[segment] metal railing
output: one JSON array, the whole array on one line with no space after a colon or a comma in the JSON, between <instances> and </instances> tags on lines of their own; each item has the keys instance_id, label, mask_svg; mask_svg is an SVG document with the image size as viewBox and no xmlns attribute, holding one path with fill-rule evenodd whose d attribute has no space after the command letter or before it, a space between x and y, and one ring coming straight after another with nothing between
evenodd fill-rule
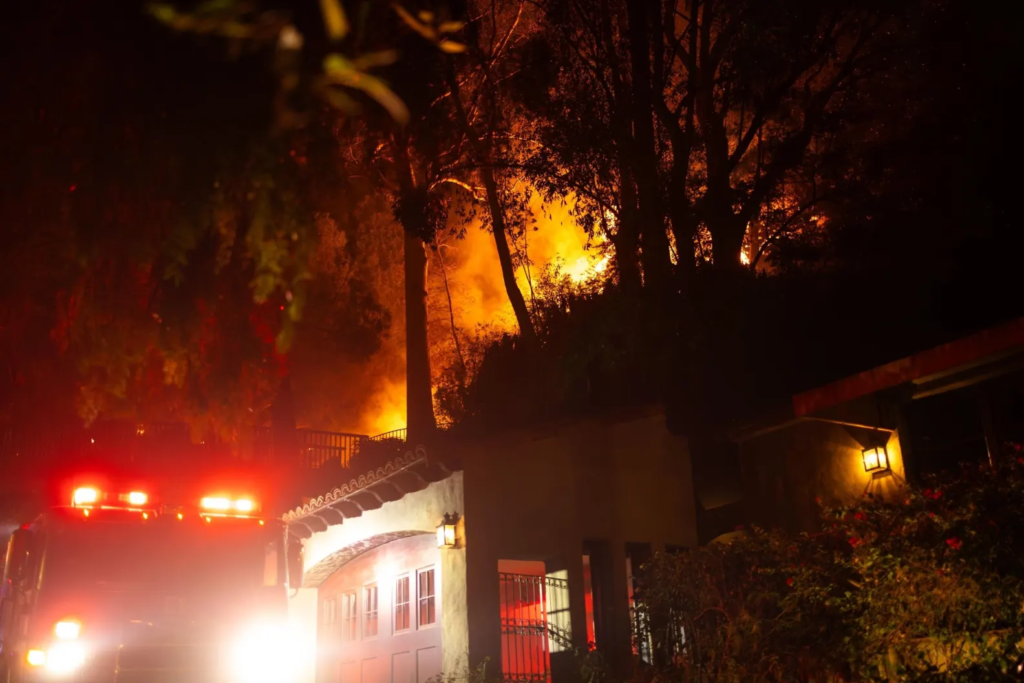
<instances>
[{"instance_id":1,"label":"metal railing","mask_svg":"<svg viewBox=\"0 0 1024 683\"><path fill-rule=\"evenodd\" d=\"M407 441L407 428L402 428L367 437L366 440L376 442L390 440L396 440ZM436 424L437 429L443 431L447 430L452 426L451 422L444 420L439 420Z\"/></svg>"},{"instance_id":2,"label":"metal railing","mask_svg":"<svg viewBox=\"0 0 1024 683\"><path fill-rule=\"evenodd\" d=\"M550 679L550 654L547 635L547 618L545 608L545 576L499 573L502 664L503 680L510 683L545 682Z\"/></svg>"},{"instance_id":3,"label":"metal railing","mask_svg":"<svg viewBox=\"0 0 1024 683\"><path fill-rule=\"evenodd\" d=\"M500 572L499 576L500 596L500 612L503 680L509 683L548 682L551 676L551 654L571 648L571 635L569 625L568 580L558 574L540 575L520 574Z\"/></svg>"},{"instance_id":4,"label":"metal railing","mask_svg":"<svg viewBox=\"0 0 1024 683\"><path fill-rule=\"evenodd\" d=\"M325 466L332 462L336 462L340 467L348 467L352 459L359 451L360 442L368 437L362 435L304 429L296 429L296 438L300 452L300 463L302 467L310 469L317 469Z\"/></svg>"},{"instance_id":5,"label":"metal railing","mask_svg":"<svg viewBox=\"0 0 1024 683\"><path fill-rule=\"evenodd\" d=\"M390 440L398 440L405 441L407 438L407 428L402 428L382 433L374 436L366 437L368 441L376 442Z\"/></svg>"},{"instance_id":6,"label":"metal railing","mask_svg":"<svg viewBox=\"0 0 1024 683\"><path fill-rule=\"evenodd\" d=\"M217 443L192 443L186 425L171 423L152 423L141 425L122 424L115 429L86 429L74 423L33 428L4 426L0 431L0 460L41 463L53 458L83 457L95 453L116 451L125 460L145 459L149 460L173 456L185 449L190 451L214 449L233 452L243 458L261 462L276 460L293 460L301 468L318 469L335 463L341 467L350 467L353 458L359 454L361 443L404 442L407 438L407 430L403 428L372 436L367 435L300 428L294 431L294 441L289 437L282 443L277 442L272 427L266 426L256 427L238 444Z\"/></svg>"}]
</instances>

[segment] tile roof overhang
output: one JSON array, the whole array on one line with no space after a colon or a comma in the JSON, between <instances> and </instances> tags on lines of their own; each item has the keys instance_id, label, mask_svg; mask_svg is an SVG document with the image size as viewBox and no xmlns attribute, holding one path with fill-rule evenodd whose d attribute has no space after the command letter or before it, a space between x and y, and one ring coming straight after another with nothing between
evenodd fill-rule
<instances>
[{"instance_id":1,"label":"tile roof overhang","mask_svg":"<svg viewBox=\"0 0 1024 683\"><path fill-rule=\"evenodd\" d=\"M328 578L347 564L358 557L384 544L410 537L423 535L423 532L413 531L395 531L366 538L344 547L322 559L304 573L302 579L302 588L317 588Z\"/></svg>"},{"instance_id":2,"label":"tile roof overhang","mask_svg":"<svg viewBox=\"0 0 1024 683\"><path fill-rule=\"evenodd\" d=\"M288 528L289 534L301 538L307 538L316 532L324 531L331 526L343 523L345 519L359 517L365 512L381 508L385 503L399 500L407 494L424 489L432 482L440 481L450 476L458 467L450 467L439 459L430 458L425 447L421 445L388 461L383 465L358 476L349 482L286 513L282 517Z\"/></svg>"},{"instance_id":3,"label":"tile roof overhang","mask_svg":"<svg viewBox=\"0 0 1024 683\"><path fill-rule=\"evenodd\" d=\"M806 421L819 419L856 428L891 431L891 426L854 424L828 418L828 411L870 395L906 386L905 398L918 399L961 388L982 381L1024 369L1024 318L1022 318L860 373L799 394L756 419L733 430L729 437L737 441L743 441Z\"/></svg>"},{"instance_id":4,"label":"tile roof overhang","mask_svg":"<svg viewBox=\"0 0 1024 683\"><path fill-rule=\"evenodd\" d=\"M913 398L921 398L1021 368L1020 354L1024 346L1024 318L1022 318L860 373L792 397L792 410L795 417L803 417L854 399L907 383L914 385Z\"/></svg>"}]
</instances>

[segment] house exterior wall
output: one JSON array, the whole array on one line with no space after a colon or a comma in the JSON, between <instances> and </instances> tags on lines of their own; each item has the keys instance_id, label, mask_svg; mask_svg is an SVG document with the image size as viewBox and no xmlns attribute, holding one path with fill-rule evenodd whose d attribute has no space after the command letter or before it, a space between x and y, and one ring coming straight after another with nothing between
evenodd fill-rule
<instances>
[{"instance_id":1,"label":"house exterior wall","mask_svg":"<svg viewBox=\"0 0 1024 683\"><path fill-rule=\"evenodd\" d=\"M492 674L502 660L498 560L540 560L548 573L563 571L568 583L571 630L575 646L585 646L588 640L583 555L591 552L591 568L601 601L590 610L601 613L597 641L614 666L625 669L631 660L626 561L627 543L655 549L696 545L696 511L687 441L668 432L660 409L626 415L572 421L556 427L468 439L448 438L428 450L428 456L459 464L460 470L444 480L314 534L304 541L304 561L307 571L349 549L401 539L411 532L433 532L446 512L460 515L457 546L439 552L443 672L455 676L489 659ZM292 601L296 623L317 624L316 587L301 589ZM552 675L557 683L559 661L567 665L569 653L552 654ZM313 681L311 670L303 680ZM306 635L315 642L315 631Z\"/></svg>"},{"instance_id":2,"label":"house exterior wall","mask_svg":"<svg viewBox=\"0 0 1024 683\"><path fill-rule=\"evenodd\" d=\"M577 646L587 645L582 558L585 544L596 544L608 549L604 562L596 571L603 572L604 606L598 645L615 665L625 667L630 657L630 630L625 569L627 543L648 543L655 551L670 546L696 545L696 516L687 440L669 434L662 411L652 410L640 414L572 421L564 426L460 444L466 485L465 518L470 662L501 662L498 560L543 560L548 571L567 570L573 638Z\"/></svg>"},{"instance_id":3,"label":"house exterior wall","mask_svg":"<svg viewBox=\"0 0 1024 683\"><path fill-rule=\"evenodd\" d=\"M318 588L319 611L317 648L318 668L317 680L324 683L424 683L442 673L442 625L443 613L439 560L441 554L433 534L424 534L391 541L357 557L325 580ZM405 582L407 602L405 624L398 623L395 606L398 580ZM376 611L371 630L366 608L367 592L372 586L375 596ZM428 577L428 604L421 605L420 576Z\"/></svg>"},{"instance_id":4,"label":"house exterior wall","mask_svg":"<svg viewBox=\"0 0 1024 683\"><path fill-rule=\"evenodd\" d=\"M334 553L362 544L368 539L401 539L417 532L434 538L436 527L446 513L463 511L463 473L456 472L444 480L432 483L422 490L407 494L399 500L386 503L379 509L364 511L360 517L346 519L343 524L335 524L303 541L304 566L307 572ZM468 622L466 614L465 548L449 548L441 552L438 564L440 573L442 667L444 671L454 671L465 667L465 655L468 651ZM293 630L304 643L316 642L318 614L317 587L300 588L289 604L289 615ZM315 657L306 652L303 657L303 667L295 681L311 682L315 680Z\"/></svg>"},{"instance_id":5,"label":"house exterior wall","mask_svg":"<svg viewBox=\"0 0 1024 683\"><path fill-rule=\"evenodd\" d=\"M834 423L808 420L743 441L739 446L742 482L748 519L761 526L777 526L798 530L812 530L818 525L820 506L851 503L868 493L884 497L898 495L905 478L899 435L894 432L888 435L886 444L893 475L877 479L864 470L862 452L865 445L855 437L856 431Z\"/></svg>"}]
</instances>

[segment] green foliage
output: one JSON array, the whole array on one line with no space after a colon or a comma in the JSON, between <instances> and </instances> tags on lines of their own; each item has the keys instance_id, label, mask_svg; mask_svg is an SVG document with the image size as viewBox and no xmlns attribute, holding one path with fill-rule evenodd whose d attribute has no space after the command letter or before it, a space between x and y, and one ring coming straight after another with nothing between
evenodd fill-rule
<instances>
[{"instance_id":1,"label":"green foliage","mask_svg":"<svg viewBox=\"0 0 1024 683\"><path fill-rule=\"evenodd\" d=\"M811 680L1008 681L1020 657L1024 623L1024 458L1003 461L997 468L965 469L958 476L930 482L928 488L908 488L904 500L886 501L869 497L849 507L823 511L823 531L795 536L756 528L736 539L672 555L659 555L647 567L638 593L638 639L649 643L654 669L665 678L682 681L807 681Z\"/></svg>"},{"instance_id":2,"label":"green foliage","mask_svg":"<svg viewBox=\"0 0 1024 683\"><path fill-rule=\"evenodd\" d=\"M469 383L459 398L450 382L455 372L445 373L449 382L443 384L438 393L442 409L453 422L471 422L496 426L548 419L553 415L608 409L648 401L665 391L672 344L678 340L678 316L664 308L665 303L652 298L636 299L610 284L596 280L578 282L562 272L557 261L533 280L532 315L539 345L531 349L509 334L497 339L479 336L467 354Z\"/></svg>"},{"instance_id":3,"label":"green foliage","mask_svg":"<svg viewBox=\"0 0 1024 683\"><path fill-rule=\"evenodd\" d=\"M409 122L409 111L406 105L383 79L370 73L371 69L394 64L399 54L390 48L355 55L351 45L363 43L367 27L361 22L355 40L348 43L349 53L338 52L334 47L351 36L352 26L341 0L320 0L321 17L331 48L322 58L322 70L319 74L302 72L302 60L295 58L305 47L307 39L284 12L260 9L252 3L239 0L213 0L200 4L190 12L179 11L173 3L155 2L148 4L149 13L159 21L178 31L218 35L229 40L237 53L247 42L258 49L272 47L278 51L278 72L281 94L285 100L303 83L330 105L348 112L355 111L356 103L338 88L361 92L382 106L398 124ZM437 24L433 13L421 10L416 17L395 2L391 7L402 22L445 53L460 53L466 48L449 35L462 29L461 22L443 21ZM297 110L286 108L278 112L279 123L285 127L306 125L306 117ZM364 0L361 13L369 12L370 4Z\"/></svg>"},{"instance_id":4,"label":"green foliage","mask_svg":"<svg viewBox=\"0 0 1024 683\"><path fill-rule=\"evenodd\" d=\"M498 683L503 680L500 671L491 666L490 659L486 658L474 667L465 666L454 672L445 672L429 679L428 683Z\"/></svg>"}]
</instances>

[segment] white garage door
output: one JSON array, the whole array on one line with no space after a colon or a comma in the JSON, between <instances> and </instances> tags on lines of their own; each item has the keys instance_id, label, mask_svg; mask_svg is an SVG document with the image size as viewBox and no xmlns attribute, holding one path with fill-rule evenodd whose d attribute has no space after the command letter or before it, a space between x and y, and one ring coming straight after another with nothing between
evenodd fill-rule
<instances>
[{"instance_id":1,"label":"white garage door","mask_svg":"<svg viewBox=\"0 0 1024 683\"><path fill-rule=\"evenodd\" d=\"M441 649L439 552L433 535L422 535L394 541L358 557L330 576L318 589L319 607L318 640L318 683L424 683L441 673Z\"/></svg>"}]
</instances>

